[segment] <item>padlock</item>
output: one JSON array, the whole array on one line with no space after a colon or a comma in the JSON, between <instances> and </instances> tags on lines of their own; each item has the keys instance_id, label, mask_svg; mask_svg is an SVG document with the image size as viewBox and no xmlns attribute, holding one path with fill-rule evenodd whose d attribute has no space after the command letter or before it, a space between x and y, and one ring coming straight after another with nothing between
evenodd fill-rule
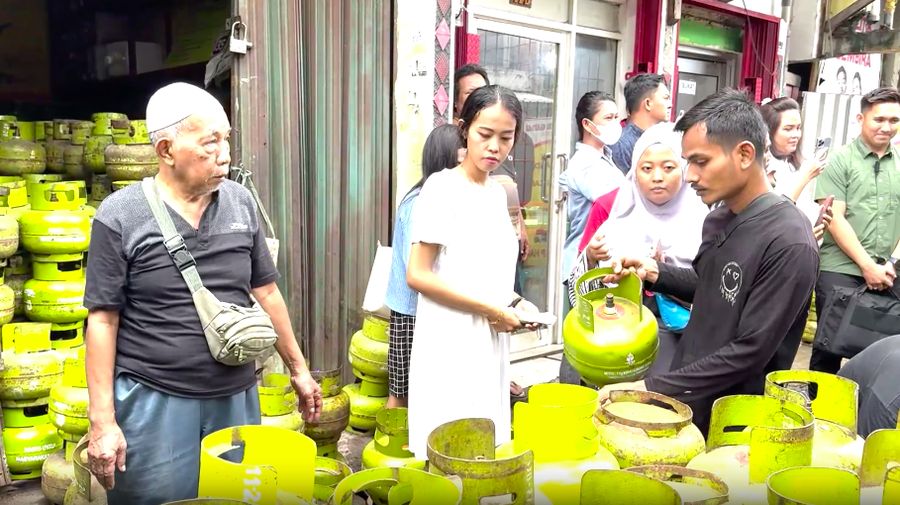
<instances>
[{"instance_id":1,"label":"padlock","mask_svg":"<svg viewBox=\"0 0 900 505\"><path fill-rule=\"evenodd\" d=\"M237 21L232 24L229 42L229 51L233 53L242 54L247 54L248 49L252 47L252 44L246 40L246 25L240 21Z\"/></svg>"}]
</instances>

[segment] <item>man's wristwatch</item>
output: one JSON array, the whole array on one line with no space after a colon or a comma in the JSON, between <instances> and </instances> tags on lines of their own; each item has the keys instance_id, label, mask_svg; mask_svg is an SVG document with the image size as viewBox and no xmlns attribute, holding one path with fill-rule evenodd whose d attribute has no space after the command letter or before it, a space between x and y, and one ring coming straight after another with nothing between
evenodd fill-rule
<instances>
[{"instance_id":1,"label":"man's wristwatch","mask_svg":"<svg viewBox=\"0 0 900 505\"><path fill-rule=\"evenodd\" d=\"M876 264L881 265L885 265L883 264L890 263L894 268L896 273L900 268L900 258L892 256L888 259L878 256L875 257Z\"/></svg>"}]
</instances>

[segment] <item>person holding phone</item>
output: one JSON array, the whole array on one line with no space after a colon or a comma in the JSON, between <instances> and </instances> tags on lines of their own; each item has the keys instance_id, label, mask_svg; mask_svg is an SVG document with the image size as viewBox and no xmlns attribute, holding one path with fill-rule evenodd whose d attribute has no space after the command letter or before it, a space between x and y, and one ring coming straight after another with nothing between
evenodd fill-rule
<instances>
[{"instance_id":1,"label":"person holding phone","mask_svg":"<svg viewBox=\"0 0 900 505\"><path fill-rule=\"evenodd\" d=\"M410 254L406 279L410 288L419 293L409 372L409 449L420 459L427 459L427 438L432 431L443 423L462 418L490 418L494 423L496 444L510 440L509 350L508 333L525 327L515 313L517 309L537 310L512 291L518 245L507 211L505 190L488 175L502 164L521 135L524 117L521 104L513 92L493 84L474 90L464 104L459 116L459 131L467 153L460 165L431 175L422 188L413 213Z\"/></svg>"},{"instance_id":2,"label":"person holding phone","mask_svg":"<svg viewBox=\"0 0 900 505\"><path fill-rule=\"evenodd\" d=\"M861 111L858 117L861 128L859 137L836 151L829 159L829 166L820 178L816 188L816 200L822 200L834 194L834 218L821 247L821 269L816 288L816 309L821 321L837 286L853 288L865 286L878 292L893 288L897 273L891 261L878 262L879 258L889 258L900 239L900 166L897 161L900 151L891 144L900 124L900 93L894 88L885 87L874 90L861 98ZM819 324L809 365L811 370L833 373L838 371L844 357L826 350L826 327Z\"/></svg>"},{"instance_id":3,"label":"person holding phone","mask_svg":"<svg viewBox=\"0 0 900 505\"><path fill-rule=\"evenodd\" d=\"M815 192L815 180L825 169L830 139L821 139L813 159L805 161L799 149L802 139L802 121L799 104L791 98L781 97L768 102L760 108L769 133L769 152L766 169L775 192L788 196L809 219L811 223L815 223L820 210L813 197Z\"/></svg>"}]
</instances>

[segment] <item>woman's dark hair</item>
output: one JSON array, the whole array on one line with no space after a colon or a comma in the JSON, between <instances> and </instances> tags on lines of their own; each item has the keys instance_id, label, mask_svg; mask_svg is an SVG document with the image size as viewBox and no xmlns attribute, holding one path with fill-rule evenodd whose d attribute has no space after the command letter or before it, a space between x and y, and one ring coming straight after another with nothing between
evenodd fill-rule
<instances>
[{"instance_id":1,"label":"woman's dark hair","mask_svg":"<svg viewBox=\"0 0 900 505\"><path fill-rule=\"evenodd\" d=\"M520 101L512 91L498 85L489 85L477 89L470 94L465 103L459 117L460 123L458 133L465 148L466 144L467 133L470 126L481 111L498 103L513 116L516 122L514 137L514 145L521 138L524 125L524 113Z\"/></svg>"},{"instance_id":2,"label":"woman's dark hair","mask_svg":"<svg viewBox=\"0 0 900 505\"><path fill-rule=\"evenodd\" d=\"M775 152L774 147L774 137L781 124L782 116L784 112L794 110L800 111L800 105L794 100L787 97L781 97L770 101L761 107L760 111L766 124L769 134L770 141L772 141L770 148L772 155L780 159L784 159L790 163L794 168L799 168L803 160L799 148L793 153L786 157Z\"/></svg>"},{"instance_id":3,"label":"woman's dark hair","mask_svg":"<svg viewBox=\"0 0 900 505\"><path fill-rule=\"evenodd\" d=\"M600 109L601 102L606 101L614 102L614 98L608 93L600 91L590 91L582 96L577 104L575 117L576 123L579 133L579 141L583 138L584 130L582 123L584 119L591 120L597 113Z\"/></svg>"},{"instance_id":4,"label":"woman's dark hair","mask_svg":"<svg viewBox=\"0 0 900 505\"><path fill-rule=\"evenodd\" d=\"M433 129L425 141L422 154L422 177L409 191L421 188L427 179L433 174L447 168L458 166L458 154L462 144L457 126L452 124L444 124Z\"/></svg>"}]
</instances>

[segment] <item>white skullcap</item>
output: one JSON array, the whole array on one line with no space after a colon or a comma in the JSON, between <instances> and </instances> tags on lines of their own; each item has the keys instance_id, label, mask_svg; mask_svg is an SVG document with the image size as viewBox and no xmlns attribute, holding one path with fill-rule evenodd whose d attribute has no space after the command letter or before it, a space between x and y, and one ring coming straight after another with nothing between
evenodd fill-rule
<instances>
[{"instance_id":1,"label":"white skullcap","mask_svg":"<svg viewBox=\"0 0 900 505\"><path fill-rule=\"evenodd\" d=\"M156 91L149 99L146 110L146 124L148 132L152 133L174 125L194 114L211 111L224 111L218 100L205 90L194 85L182 82L177 82L165 86Z\"/></svg>"}]
</instances>

